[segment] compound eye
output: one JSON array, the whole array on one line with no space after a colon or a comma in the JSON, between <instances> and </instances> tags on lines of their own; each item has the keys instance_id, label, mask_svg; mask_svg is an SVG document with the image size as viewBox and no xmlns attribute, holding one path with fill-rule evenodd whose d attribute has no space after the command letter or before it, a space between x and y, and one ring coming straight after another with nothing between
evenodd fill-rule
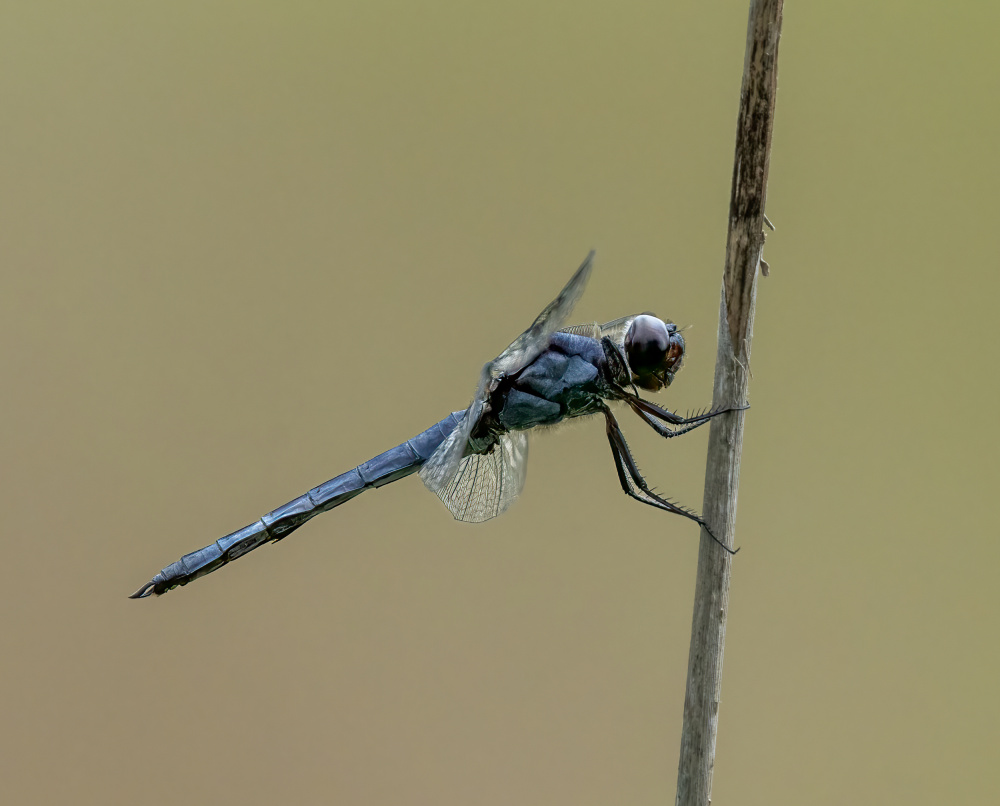
<instances>
[{"instance_id":1,"label":"compound eye","mask_svg":"<svg viewBox=\"0 0 1000 806\"><path fill-rule=\"evenodd\" d=\"M629 329L624 342L625 349L630 367L635 374L641 376L649 375L663 371L669 353L673 353L675 345L671 344L670 334L667 326L662 320L647 314L636 316Z\"/></svg>"}]
</instances>

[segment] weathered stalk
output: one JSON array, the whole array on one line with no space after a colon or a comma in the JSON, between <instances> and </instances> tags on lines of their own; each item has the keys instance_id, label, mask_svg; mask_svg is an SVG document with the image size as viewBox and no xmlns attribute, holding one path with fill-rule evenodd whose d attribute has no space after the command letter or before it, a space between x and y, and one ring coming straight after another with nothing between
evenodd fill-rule
<instances>
[{"instance_id":1,"label":"weathered stalk","mask_svg":"<svg viewBox=\"0 0 1000 806\"><path fill-rule=\"evenodd\" d=\"M777 62L783 0L751 0L736 141L726 257L722 289L713 406L739 405L746 400L758 265L766 275L768 265L762 261L764 213L777 79ZM703 529L700 543L676 798L676 806L707 806L711 798L732 559ZM730 547L733 543L745 412L735 412L712 419L702 513L717 536Z\"/></svg>"}]
</instances>

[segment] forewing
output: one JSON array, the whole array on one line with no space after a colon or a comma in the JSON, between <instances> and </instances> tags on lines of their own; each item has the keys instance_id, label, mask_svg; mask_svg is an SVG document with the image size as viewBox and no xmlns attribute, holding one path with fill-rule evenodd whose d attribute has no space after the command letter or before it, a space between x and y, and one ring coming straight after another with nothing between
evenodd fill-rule
<instances>
[{"instance_id":1,"label":"forewing","mask_svg":"<svg viewBox=\"0 0 1000 806\"><path fill-rule=\"evenodd\" d=\"M552 334L561 327L581 296L591 272L595 252L592 250L561 292L539 315L530 327L515 340L508 348L489 364L490 374L492 378L515 373L535 359L546 347Z\"/></svg>"},{"instance_id":2,"label":"forewing","mask_svg":"<svg viewBox=\"0 0 1000 806\"><path fill-rule=\"evenodd\" d=\"M446 488L437 494L458 521L477 523L492 519L507 509L523 489L526 474L528 447L527 435L523 432L510 432L502 436L489 452L482 454L472 454L461 459L457 471Z\"/></svg>"},{"instance_id":3,"label":"forewing","mask_svg":"<svg viewBox=\"0 0 1000 806\"><path fill-rule=\"evenodd\" d=\"M492 381L506 374L517 372L536 358L546 347L552 334L563 324L583 292L591 271L595 254L592 250L558 296L541 312L532 325L495 359L483 367L476 392L463 420L420 469L419 474L426 487L439 496L458 520L485 521L507 508L523 485L528 440L524 435L510 436L506 445L497 445L490 454L470 463L477 455L467 455L469 438L481 418ZM470 502L467 507L459 498L460 492L480 494L474 483L470 488L468 479L477 479L481 464L485 465L484 477L498 479L498 509L485 517L466 517L459 512L488 512L489 508ZM497 458L487 459L499 451L500 455L521 456L520 464ZM510 497L511 481L517 481L516 488ZM460 472L465 481L459 486Z\"/></svg>"},{"instance_id":4,"label":"forewing","mask_svg":"<svg viewBox=\"0 0 1000 806\"><path fill-rule=\"evenodd\" d=\"M626 333L637 315L630 315L601 325L597 324L585 324L573 325L561 328L560 332L589 337L599 340L606 336L610 337L612 341L620 347L623 346Z\"/></svg>"},{"instance_id":5,"label":"forewing","mask_svg":"<svg viewBox=\"0 0 1000 806\"><path fill-rule=\"evenodd\" d=\"M601 339L601 325L593 323L568 326L560 329L559 332L582 336L597 339Z\"/></svg>"},{"instance_id":6,"label":"forewing","mask_svg":"<svg viewBox=\"0 0 1000 806\"><path fill-rule=\"evenodd\" d=\"M600 326L600 334L597 338L609 337L616 344L621 347L623 346L626 333L638 314L635 314L611 321Z\"/></svg>"}]
</instances>

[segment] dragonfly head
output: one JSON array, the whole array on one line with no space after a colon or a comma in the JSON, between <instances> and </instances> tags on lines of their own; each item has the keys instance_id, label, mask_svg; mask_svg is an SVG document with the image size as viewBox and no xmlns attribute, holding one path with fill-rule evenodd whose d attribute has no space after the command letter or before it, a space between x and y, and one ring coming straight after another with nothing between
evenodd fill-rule
<instances>
[{"instance_id":1,"label":"dragonfly head","mask_svg":"<svg viewBox=\"0 0 1000 806\"><path fill-rule=\"evenodd\" d=\"M682 364L685 347L684 340L676 325L662 320L650 314L641 314L633 320L624 339L624 347L634 383L641 388L655 392L669 385Z\"/></svg>"}]
</instances>

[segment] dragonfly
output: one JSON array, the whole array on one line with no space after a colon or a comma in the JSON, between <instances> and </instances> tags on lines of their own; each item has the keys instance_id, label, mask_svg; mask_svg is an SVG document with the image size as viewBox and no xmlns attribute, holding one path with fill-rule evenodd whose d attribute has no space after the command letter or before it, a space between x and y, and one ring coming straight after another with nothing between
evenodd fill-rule
<instances>
[{"instance_id":1,"label":"dragonfly","mask_svg":"<svg viewBox=\"0 0 1000 806\"><path fill-rule=\"evenodd\" d=\"M655 393L669 386L682 366L686 343L677 325L647 312L604 323L563 327L591 275L595 254L592 250L556 298L542 310L531 326L482 369L472 401L465 410L452 413L430 428L264 515L254 523L168 565L129 597L138 599L163 594L210 573L266 543L280 541L315 516L339 506L367 490L376 489L417 472L425 485L439 497L457 520L476 523L490 520L506 510L524 488L529 431L579 417L599 415L603 418L620 485L630 498L699 523L719 546L732 554L736 553L716 537L700 514L653 492L640 472L610 404L624 404L659 435L668 439L691 431L716 417L748 406L726 406L682 417L639 396L638 388Z\"/></svg>"}]
</instances>

